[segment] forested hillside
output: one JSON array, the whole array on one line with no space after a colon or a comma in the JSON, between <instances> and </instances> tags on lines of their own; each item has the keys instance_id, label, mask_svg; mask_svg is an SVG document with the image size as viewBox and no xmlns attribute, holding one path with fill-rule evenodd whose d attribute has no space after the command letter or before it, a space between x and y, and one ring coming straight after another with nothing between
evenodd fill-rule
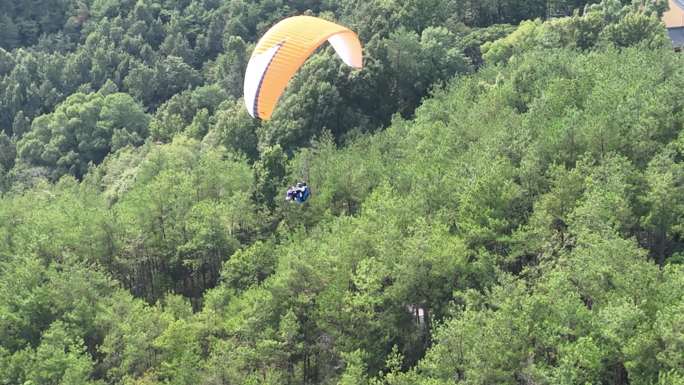
<instances>
[{"instance_id":1,"label":"forested hillside","mask_svg":"<svg viewBox=\"0 0 684 385\"><path fill-rule=\"evenodd\" d=\"M333 1L229 0L0 0L0 385L313 384L365 385L586 384L684 385L684 97L684 59L673 51L660 17L668 2L645 0L353 0ZM244 70L258 38L279 19L300 14L317 15L356 30L364 46L364 69L350 70L328 46L317 51L291 82L270 121L251 119L242 100ZM314 193L304 205L284 201L284 191L297 180L306 180Z\"/></svg>"}]
</instances>

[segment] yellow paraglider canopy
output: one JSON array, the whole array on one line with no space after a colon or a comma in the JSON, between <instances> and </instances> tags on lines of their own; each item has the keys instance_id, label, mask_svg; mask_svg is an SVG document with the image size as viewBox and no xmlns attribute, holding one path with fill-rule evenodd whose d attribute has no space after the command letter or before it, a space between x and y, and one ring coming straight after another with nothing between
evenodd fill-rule
<instances>
[{"instance_id":1,"label":"yellow paraglider canopy","mask_svg":"<svg viewBox=\"0 0 684 385\"><path fill-rule=\"evenodd\" d=\"M331 43L336 52L346 64L355 68L362 68L362 46L356 34L347 28L320 18L308 16L296 16L282 20L270 29L258 42L248 64L244 82L244 98L247 109L251 116L266 120L270 118L277 102L292 77L314 51L327 40Z\"/></svg>"}]
</instances>

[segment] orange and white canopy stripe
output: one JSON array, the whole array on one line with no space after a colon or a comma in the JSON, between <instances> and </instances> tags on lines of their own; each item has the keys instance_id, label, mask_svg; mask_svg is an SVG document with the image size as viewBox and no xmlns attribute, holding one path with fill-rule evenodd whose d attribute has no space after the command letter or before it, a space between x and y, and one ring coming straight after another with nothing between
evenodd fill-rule
<instances>
[{"instance_id":1,"label":"orange and white canopy stripe","mask_svg":"<svg viewBox=\"0 0 684 385\"><path fill-rule=\"evenodd\" d=\"M286 88L289 81L314 51L327 40L331 43L336 52L346 64L355 68L362 68L362 46L356 34L347 28L323 19L309 16L296 16L282 20L274 26L259 40L247 66L244 83L244 98L247 109L251 116L266 120L270 119L279 98Z\"/></svg>"}]
</instances>

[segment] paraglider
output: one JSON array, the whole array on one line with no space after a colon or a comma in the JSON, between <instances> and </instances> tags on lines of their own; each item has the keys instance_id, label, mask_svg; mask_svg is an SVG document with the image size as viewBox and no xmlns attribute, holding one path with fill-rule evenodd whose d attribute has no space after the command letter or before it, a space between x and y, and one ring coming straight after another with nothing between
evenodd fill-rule
<instances>
[{"instance_id":1,"label":"paraglider","mask_svg":"<svg viewBox=\"0 0 684 385\"><path fill-rule=\"evenodd\" d=\"M286 194L286 201L293 201L299 203L303 203L309 198L310 194L310 189L305 182L298 182L296 185L289 188Z\"/></svg>"},{"instance_id":2,"label":"paraglider","mask_svg":"<svg viewBox=\"0 0 684 385\"><path fill-rule=\"evenodd\" d=\"M271 28L258 42L248 63L244 81L244 100L248 111L251 116L264 120L270 119L279 98L286 88L289 81L314 51L326 41L330 42L337 54L348 65L358 69L362 68L362 46L356 34L347 28L329 21L315 17L307 16L296 16L282 20Z\"/></svg>"}]
</instances>

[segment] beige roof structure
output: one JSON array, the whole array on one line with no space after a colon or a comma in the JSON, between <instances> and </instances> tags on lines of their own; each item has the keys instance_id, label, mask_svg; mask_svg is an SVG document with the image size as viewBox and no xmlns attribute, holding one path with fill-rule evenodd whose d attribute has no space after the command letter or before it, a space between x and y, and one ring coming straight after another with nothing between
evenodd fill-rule
<instances>
[{"instance_id":1,"label":"beige roof structure","mask_svg":"<svg viewBox=\"0 0 684 385\"><path fill-rule=\"evenodd\" d=\"M669 10L663 14L663 18L662 19L668 29L669 28L684 27L684 0L669 0Z\"/></svg>"}]
</instances>

